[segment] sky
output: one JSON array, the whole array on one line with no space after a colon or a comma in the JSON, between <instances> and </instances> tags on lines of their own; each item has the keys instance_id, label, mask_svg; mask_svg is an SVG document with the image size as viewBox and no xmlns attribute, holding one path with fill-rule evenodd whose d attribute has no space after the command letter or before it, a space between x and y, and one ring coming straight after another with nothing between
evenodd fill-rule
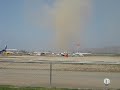
<instances>
[{"instance_id":1,"label":"sky","mask_svg":"<svg viewBox=\"0 0 120 90\"><path fill-rule=\"evenodd\" d=\"M0 48L3 48L7 43L8 47L8 48L12 48L30 50L44 50L44 51L60 49L67 50L71 48L73 49L77 49L78 45L78 43L80 48L98 48L112 46L120 46L120 14L120 0L0 0Z\"/></svg>"}]
</instances>

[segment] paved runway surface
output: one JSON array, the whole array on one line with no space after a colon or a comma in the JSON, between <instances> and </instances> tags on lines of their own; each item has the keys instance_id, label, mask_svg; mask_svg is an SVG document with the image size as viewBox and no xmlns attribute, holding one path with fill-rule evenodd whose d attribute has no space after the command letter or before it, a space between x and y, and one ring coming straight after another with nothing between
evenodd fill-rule
<instances>
[{"instance_id":1,"label":"paved runway surface","mask_svg":"<svg viewBox=\"0 0 120 90\"><path fill-rule=\"evenodd\" d=\"M62 87L81 88L104 88L104 84L103 82L104 78L108 77L111 81L111 85L110 83L109 87L114 88L120 88L120 73L113 73L97 72L85 72L69 71L53 71L52 76L52 86ZM28 86L49 86L50 73L49 70L26 70L18 69L20 70L14 69L0 69L0 84L5 85L11 85Z\"/></svg>"},{"instance_id":2,"label":"paved runway surface","mask_svg":"<svg viewBox=\"0 0 120 90\"><path fill-rule=\"evenodd\" d=\"M119 66L115 69L119 69L120 61L120 57L70 57L66 58L60 57L32 57L26 56L28 57L1 57L0 60L0 85L9 85L28 86L42 86L40 87L46 86L50 86L50 77L49 64L46 64L50 62L57 63L73 63L92 64L96 64L96 66L94 65L92 65L96 67L90 67L92 68L103 67L101 66L98 67L97 64L116 64ZM108 86L111 88L120 88L120 73L110 72L112 73L104 72L89 72L71 71L59 71L59 69L69 67L74 67L70 65L63 64L62 66L60 65L54 65L54 68L58 69L58 70L52 72L52 86L60 87L79 88L104 88L104 84L103 82L104 78L108 78L111 80L111 84ZM77 69L78 67L79 66L75 66L74 69ZM40 65L39 64L39 63L45 63ZM79 68L81 69L81 65ZM87 66L86 64L85 68ZM101 68L104 69L104 68L105 67ZM30 64L27 64L28 63Z\"/></svg>"},{"instance_id":3,"label":"paved runway surface","mask_svg":"<svg viewBox=\"0 0 120 90\"><path fill-rule=\"evenodd\" d=\"M56 63L76 63L91 64L120 64L120 57L117 57L113 56L115 57L109 56L94 56L80 57L66 57L68 58L64 57L46 57L42 56L44 57L40 56L14 56L2 57L1 55L0 60L0 62L16 62L20 63L24 62L23 63L25 62L30 63L34 62L35 63L45 63L43 62L47 63L51 62Z\"/></svg>"}]
</instances>

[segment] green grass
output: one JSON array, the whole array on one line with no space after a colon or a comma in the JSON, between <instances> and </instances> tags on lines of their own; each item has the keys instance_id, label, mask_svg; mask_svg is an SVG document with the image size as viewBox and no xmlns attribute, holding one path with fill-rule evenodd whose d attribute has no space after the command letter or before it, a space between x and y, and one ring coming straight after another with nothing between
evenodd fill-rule
<instances>
[{"instance_id":1,"label":"green grass","mask_svg":"<svg viewBox=\"0 0 120 90\"><path fill-rule=\"evenodd\" d=\"M0 85L0 90L104 90L102 89L74 89L60 88L51 88L37 87L20 87L14 86L4 85ZM110 90L120 90L120 89L107 89Z\"/></svg>"},{"instance_id":2,"label":"green grass","mask_svg":"<svg viewBox=\"0 0 120 90\"><path fill-rule=\"evenodd\" d=\"M3 85L0 85L0 90L77 90L79 89L74 89L60 88L51 88L37 87L22 87L12 86L6 85L8 86L4 85L6 86Z\"/></svg>"}]
</instances>

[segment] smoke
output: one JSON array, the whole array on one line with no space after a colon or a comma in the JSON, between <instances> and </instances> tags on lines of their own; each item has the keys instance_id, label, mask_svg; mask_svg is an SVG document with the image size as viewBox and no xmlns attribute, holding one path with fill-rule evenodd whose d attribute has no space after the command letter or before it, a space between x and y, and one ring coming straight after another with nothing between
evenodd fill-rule
<instances>
[{"instance_id":1,"label":"smoke","mask_svg":"<svg viewBox=\"0 0 120 90\"><path fill-rule=\"evenodd\" d=\"M65 51L69 51L70 49L70 43L71 45L74 40L74 42L79 41L79 36L85 28L89 19L90 14L91 10L91 1L89 0L54 0L50 6L49 3L45 3L40 6L35 4L33 6L33 2L30 3L31 0L28 0L27 3L28 4L29 1L30 5L26 5L28 9L26 10L27 14L27 19L28 17L29 22L35 26L39 27L40 28L46 28L52 30L54 30L56 34L55 40L55 44L58 50ZM36 11L31 7L36 6L37 7ZM30 20L31 18L31 22ZM32 6L31 5L32 3Z\"/></svg>"}]
</instances>

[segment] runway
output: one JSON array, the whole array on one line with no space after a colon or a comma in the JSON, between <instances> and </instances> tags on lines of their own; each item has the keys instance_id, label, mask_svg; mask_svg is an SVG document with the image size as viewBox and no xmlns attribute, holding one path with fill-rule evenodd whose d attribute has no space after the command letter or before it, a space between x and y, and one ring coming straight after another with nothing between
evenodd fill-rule
<instances>
[{"instance_id":1,"label":"runway","mask_svg":"<svg viewBox=\"0 0 120 90\"><path fill-rule=\"evenodd\" d=\"M104 78L108 78L112 81L111 82L109 86L111 88L120 88L120 84L119 86L120 80L120 57L70 57L66 58L60 57L32 57L26 56L28 57L4 57L0 58L0 85L10 85L25 86L29 86L50 87L50 64L51 62L53 66L52 69L52 87L56 87L75 88L103 88L105 87L103 82Z\"/></svg>"},{"instance_id":2,"label":"runway","mask_svg":"<svg viewBox=\"0 0 120 90\"><path fill-rule=\"evenodd\" d=\"M87 64L114 64L119 65L120 63L120 57L104 56L94 56L80 57L66 57L68 58L64 57L52 57L38 56L9 56L3 57L5 56L0 56L0 62L7 62L22 63L52 63L50 62L55 63L72 63Z\"/></svg>"},{"instance_id":3,"label":"runway","mask_svg":"<svg viewBox=\"0 0 120 90\"><path fill-rule=\"evenodd\" d=\"M111 88L120 88L119 84L120 82L120 73L113 73L97 72L85 72L69 71L53 71L52 74L52 86L55 87L55 86L57 87L61 87L78 88L104 88L104 84L103 82L104 78L109 78L111 80L111 84L108 86ZM26 70L18 69L20 70L12 69L0 69L0 85L10 85L27 86L48 86L51 84L49 83L50 77L49 73L51 73L47 70Z\"/></svg>"}]
</instances>

